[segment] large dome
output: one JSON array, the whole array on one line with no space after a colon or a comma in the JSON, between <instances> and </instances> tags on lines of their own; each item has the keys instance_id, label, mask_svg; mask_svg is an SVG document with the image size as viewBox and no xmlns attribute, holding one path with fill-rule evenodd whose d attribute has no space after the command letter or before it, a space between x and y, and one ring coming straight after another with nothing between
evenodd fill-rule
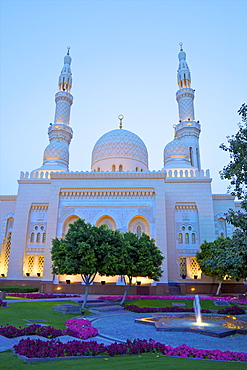
<instances>
[{"instance_id":1,"label":"large dome","mask_svg":"<svg viewBox=\"0 0 247 370\"><path fill-rule=\"evenodd\" d=\"M92 166L91 164L92 171L148 171L148 153L144 143L135 133L122 129L115 129L103 135L96 143L93 149L92 156Z\"/></svg>"}]
</instances>

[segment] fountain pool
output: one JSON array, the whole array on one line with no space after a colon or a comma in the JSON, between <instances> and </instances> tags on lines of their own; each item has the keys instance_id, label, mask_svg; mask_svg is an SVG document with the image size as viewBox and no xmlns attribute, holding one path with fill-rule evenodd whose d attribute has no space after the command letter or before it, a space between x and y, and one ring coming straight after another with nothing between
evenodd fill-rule
<instances>
[{"instance_id":1,"label":"fountain pool","mask_svg":"<svg viewBox=\"0 0 247 370\"><path fill-rule=\"evenodd\" d=\"M238 319L234 316L211 314L201 314L200 301L199 296L195 295L194 306L195 315L182 313L171 314L167 315L163 313L157 314L152 314L151 317L139 319L135 319L135 322L148 325L154 325L157 331L169 331L192 332L210 336L218 337L219 338L229 336L235 334L247 334L247 321L242 319Z\"/></svg>"}]
</instances>

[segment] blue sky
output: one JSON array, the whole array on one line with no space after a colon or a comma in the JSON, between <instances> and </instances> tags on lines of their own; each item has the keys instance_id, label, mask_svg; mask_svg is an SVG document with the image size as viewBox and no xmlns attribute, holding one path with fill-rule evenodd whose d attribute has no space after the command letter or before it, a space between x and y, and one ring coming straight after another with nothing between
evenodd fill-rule
<instances>
[{"instance_id":1,"label":"blue sky","mask_svg":"<svg viewBox=\"0 0 247 370\"><path fill-rule=\"evenodd\" d=\"M246 102L246 86L247 82L246 67L247 54L246 41L246 25L247 1L219 1L175 0L171 1L141 0L90 1L32 0L1 0L1 70L0 195L17 194L17 181L21 171L30 171L41 166L44 150L48 143L47 131L50 122L54 121L55 106L54 97L67 46L71 45L74 102L71 113L71 124L74 134L70 147L70 171L90 171L92 149L97 139L106 132L118 127L118 114L124 114L123 127L134 132L142 138L148 149L150 170L160 170L163 166L163 150L166 144L173 139L173 124L178 122L178 111L175 96L177 89L176 73L178 65L179 42L183 42L192 76L192 88L196 89L195 106L195 118L200 121L202 128L200 142L202 169L210 169L213 180L212 187L214 193L226 193L228 182L220 180L219 172L229 161L229 155L219 149L219 145L226 140L226 136L236 133L239 119L237 112L242 103Z\"/></svg>"}]
</instances>

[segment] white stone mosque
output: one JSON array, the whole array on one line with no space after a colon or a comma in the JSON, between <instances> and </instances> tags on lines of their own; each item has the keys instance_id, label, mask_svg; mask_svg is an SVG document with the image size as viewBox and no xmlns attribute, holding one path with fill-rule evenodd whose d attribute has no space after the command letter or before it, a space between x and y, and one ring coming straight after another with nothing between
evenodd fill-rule
<instances>
[{"instance_id":1,"label":"white stone mosque","mask_svg":"<svg viewBox=\"0 0 247 370\"><path fill-rule=\"evenodd\" d=\"M164 166L158 171L149 170L147 148L142 140L137 134L122 128L123 116L119 116L120 127L106 133L98 139L92 151L91 172L69 172L69 147L73 133L70 123L70 110L73 102L72 89L71 57L68 50L59 79L58 90L55 96L56 108L54 121L48 128L49 143L44 152L42 166L29 173L21 171L18 194L13 196L0 196L1 253L0 258L0 285L30 285L39 286L45 291L76 289L84 289L80 276L54 276L51 270L51 240L56 237L63 238L68 230L69 225L79 218L98 226L104 224L113 229L117 229L123 232L130 231L139 235L143 232L153 237L165 257L163 264L163 276L157 283L145 278L137 278L136 294L148 294L207 292L213 279L202 275L195 258L196 252L204 240L213 241L219 236L231 236L233 231L232 226L226 223L226 214L229 208L237 207L233 197L227 194L212 194L210 172L201 170L199 138L202 125L194 117L194 99L195 91L191 86L191 74L186 59L186 52L181 48L178 55L179 65L177 73L178 89L176 96L179 114L178 123L174 126L175 138L164 147ZM119 293L123 290L121 276L103 277L97 276L91 291L102 293L102 289L108 289L107 293ZM103 280L105 285L100 285Z\"/></svg>"}]
</instances>

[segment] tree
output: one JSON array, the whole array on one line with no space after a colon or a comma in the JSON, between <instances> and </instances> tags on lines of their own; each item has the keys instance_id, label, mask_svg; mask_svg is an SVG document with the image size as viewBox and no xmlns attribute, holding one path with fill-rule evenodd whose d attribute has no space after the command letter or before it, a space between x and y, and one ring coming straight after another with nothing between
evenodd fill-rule
<instances>
[{"instance_id":1,"label":"tree","mask_svg":"<svg viewBox=\"0 0 247 370\"><path fill-rule=\"evenodd\" d=\"M86 304L90 284L94 281L97 273L101 275L116 275L118 271L118 257L117 252L123 243L123 239L121 235L118 231L114 231L107 229L103 225L99 227L93 226L81 219L79 219L70 225L68 232L65 237L65 239L60 239L56 238L52 240L52 248L51 253L53 262L52 269L53 273L58 274L81 275L83 280L86 285L86 289L82 308L84 308Z\"/></svg>"},{"instance_id":2,"label":"tree","mask_svg":"<svg viewBox=\"0 0 247 370\"><path fill-rule=\"evenodd\" d=\"M238 199L247 200L247 105L243 104L238 112L242 119L242 123L239 123L239 129L236 135L232 135L232 136L228 138L229 147L224 144L220 144L220 148L230 153L230 163L226 166L223 169L220 173L222 179L226 179L230 180L230 186L231 194L238 197Z\"/></svg>"},{"instance_id":3,"label":"tree","mask_svg":"<svg viewBox=\"0 0 247 370\"><path fill-rule=\"evenodd\" d=\"M139 237L135 234L131 232L123 233L123 238L124 242L119 261L119 268L118 275L123 275L127 276L128 280L128 285L126 282L126 287L123 298L120 304L123 304L130 289L133 281L133 277L147 277L156 281L158 281L162 274L161 265L164 258L161 253L159 249L155 244L154 240L144 233Z\"/></svg>"},{"instance_id":4,"label":"tree","mask_svg":"<svg viewBox=\"0 0 247 370\"><path fill-rule=\"evenodd\" d=\"M220 291L223 279L235 279L238 281L243 278L247 275L247 269L246 260L243 252L247 250L247 243L241 248L239 248L239 242L236 238L236 235L232 238L219 238L212 242L208 242L204 241L200 248L200 251L196 253L197 262L198 262L203 273L208 276L217 277L219 284L216 295L218 295Z\"/></svg>"}]
</instances>

